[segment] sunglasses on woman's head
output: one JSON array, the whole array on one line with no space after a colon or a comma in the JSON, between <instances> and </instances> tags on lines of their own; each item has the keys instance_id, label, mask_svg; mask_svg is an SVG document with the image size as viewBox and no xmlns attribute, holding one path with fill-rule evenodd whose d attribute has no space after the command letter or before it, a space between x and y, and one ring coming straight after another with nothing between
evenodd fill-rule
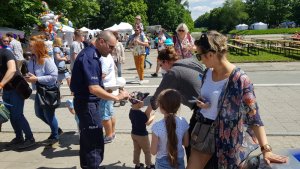
<instances>
[{"instance_id":1,"label":"sunglasses on woman's head","mask_svg":"<svg viewBox=\"0 0 300 169\"><path fill-rule=\"evenodd\" d=\"M200 39L195 41L195 45L201 48L202 52L202 54L208 53L210 51L216 51L212 49L209 43L208 38L206 33L203 33L200 37Z\"/></svg>"}]
</instances>

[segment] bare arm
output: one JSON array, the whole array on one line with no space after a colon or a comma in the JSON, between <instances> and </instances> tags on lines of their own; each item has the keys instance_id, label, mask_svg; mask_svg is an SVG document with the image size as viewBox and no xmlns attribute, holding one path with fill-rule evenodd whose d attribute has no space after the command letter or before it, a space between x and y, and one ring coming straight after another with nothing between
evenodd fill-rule
<instances>
[{"instance_id":1,"label":"bare arm","mask_svg":"<svg viewBox=\"0 0 300 169\"><path fill-rule=\"evenodd\" d=\"M158 145L158 138L153 132L152 135L151 146L150 151L152 155L156 155L158 150L157 151L158 147L157 149Z\"/></svg>"},{"instance_id":2,"label":"bare arm","mask_svg":"<svg viewBox=\"0 0 300 169\"><path fill-rule=\"evenodd\" d=\"M127 91L124 90L120 91L120 92L117 96L113 95L110 93L109 93L98 85L90 85L89 88L89 92L94 95L98 97L103 99L108 100L118 101L123 99L128 98L129 95L128 95Z\"/></svg>"},{"instance_id":3,"label":"bare arm","mask_svg":"<svg viewBox=\"0 0 300 169\"><path fill-rule=\"evenodd\" d=\"M12 79L16 72L16 64L14 60L9 60L7 63L7 68L8 68L2 80L1 79L1 84L4 86Z\"/></svg>"},{"instance_id":4,"label":"bare arm","mask_svg":"<svg viewBox=\"0 0 300 169\"><path fill-rule=\"evenodd\" d=\"M55 58L59 61L67 61L67 58L65 57L61 57L60 53L55 53Z\"/></svg>"},{"instance_id":5,"label":"bare arm","mask_svg":"<svg viewBox=\"0 0 300 169\"><path fill-rule=\"evenodd\" d=\"M262 154L263 152L264 159L268 164L273 163L286 163L288 161L288 157L279 155L272 153L272 151L263 151ZM267 145L268 143L268 142L266 134L264 127L265 126L252 126L252 128L258 140L259 144L261 147Z\"/></svg>"},{"instance_id":6,"label":"bare arm","mask_svg":"<svg viewBox=\"0 0 300 169\"><path fill-rule=\"evenodd\" d=\"M188 147L189 145L189 135L188 131L186 131L183 138L183 143L182 141L183 145L183 146Z\"/></svg>"}]
</instances>

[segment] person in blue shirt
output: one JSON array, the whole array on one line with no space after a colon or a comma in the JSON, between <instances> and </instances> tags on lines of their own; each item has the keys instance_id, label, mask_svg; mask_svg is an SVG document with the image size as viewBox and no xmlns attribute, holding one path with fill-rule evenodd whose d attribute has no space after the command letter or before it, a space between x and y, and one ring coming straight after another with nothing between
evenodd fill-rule
<instances>
[{"instance_id":1,"label":"person in blue shirt","mask_svg":"<svg viewBox=\"0 0 300 169\"><path fill-rule=\"evenodd\" d=\"M78 55L76 59L73 67L70 87L72 92L74 93L74 109L79 119L80 139L80 164L82 168L94 169L98 169L103 159L104 149L104 141L102 127L101 123L102 121L100 113L98 110L99 106L98 103L100 99L119 101L130 96L126 90L120 91L119 95L115 96L107 92L103 87L101 66L100 57L107 57L108 54L112 52L117 42L115 37L111 31L102 31L98 36L95 45L91 45L82 50Z\"/></svg>"}]
</instances>

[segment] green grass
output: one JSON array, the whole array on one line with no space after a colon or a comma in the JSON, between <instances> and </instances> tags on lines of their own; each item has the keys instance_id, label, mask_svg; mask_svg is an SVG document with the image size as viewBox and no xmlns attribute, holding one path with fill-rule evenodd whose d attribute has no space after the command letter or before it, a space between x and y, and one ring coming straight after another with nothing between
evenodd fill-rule
<instances>
[{"instance_id":1,"label":"green grass","mask_svg":"<svg viewBox=\"0 0 300 169\"><path fill-rule=\"evenodd\" d=\"M300 32L300 28L279 28L275 29L259 30L233 30L228 33L230 34L247 35L254 35L271 34L293 34L297 32Z\"/></svg>"},{"instance_id":2,"label":"green grass","mask_svg":"<svg viewBox=\"0 0 300 169\"><path fill-rule=\"evenodd\" d=\"M282 54L274 54L266 52L260 52L260 54L258 55L241 55L243 56L237 55L230 53L228 57L229 61L236 63L245 62L291 62L300 61L300 55L286 56L286 57Z\"/></svg>"}]
</instances>

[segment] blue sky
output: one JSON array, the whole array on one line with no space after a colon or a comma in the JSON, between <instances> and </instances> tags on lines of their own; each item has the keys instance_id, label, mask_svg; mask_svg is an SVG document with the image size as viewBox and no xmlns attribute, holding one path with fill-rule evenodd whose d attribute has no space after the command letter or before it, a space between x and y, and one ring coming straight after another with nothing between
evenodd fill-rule
<instances>
[{"instance_id":1,"label":"blue sky","mask_svg":"<svg viewBox=\"0 0 300 169\"><path fill-rule=\"evenodd\" d=\"M225 0L188 0L189 2L189 9L191 12L191 13L193 20L195 20L200 16L206 12L208 12L213 9L217 7L218 7L222 6Z\"/></svg>"}]
</instances>

